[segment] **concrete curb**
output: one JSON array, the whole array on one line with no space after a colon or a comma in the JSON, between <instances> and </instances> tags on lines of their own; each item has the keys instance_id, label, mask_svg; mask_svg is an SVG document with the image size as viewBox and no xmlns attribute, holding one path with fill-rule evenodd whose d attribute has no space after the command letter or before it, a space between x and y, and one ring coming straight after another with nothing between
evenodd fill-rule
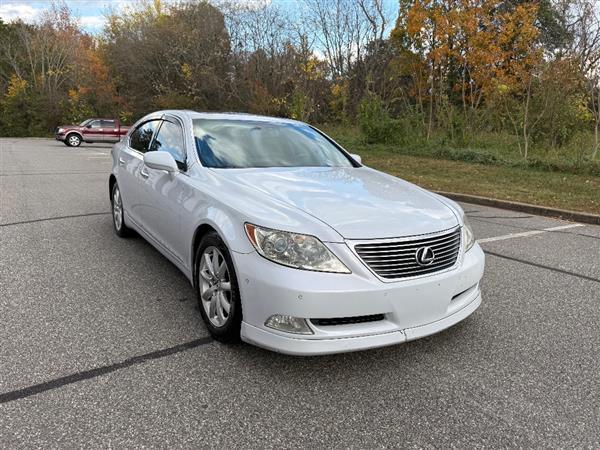
<instances>
[{"instance_id":1,"label":"concrete curb","mask_svg":"<svg viewBox=\"0 0 600 450\"><path fill-rule=\"evenodd\" d=\"M525 213L563 219L570 221L600 225L600 215L540 206L517 202L502 200L466 194L441 191L434 191L441 195L452 199L458 201L516 211Z\"/></svg>"}]
</instances>

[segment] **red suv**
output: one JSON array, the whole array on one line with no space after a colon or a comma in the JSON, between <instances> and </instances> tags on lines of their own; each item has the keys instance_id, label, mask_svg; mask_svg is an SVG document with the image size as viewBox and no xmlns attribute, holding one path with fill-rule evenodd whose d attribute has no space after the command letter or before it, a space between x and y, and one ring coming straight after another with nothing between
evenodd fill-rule
<instances>
[{"instance_id":1,"label":"red suv","mask_svg":"<svg viewBox=\"0 0 600 450\"><path fill-rule=\"evenodd\" d=\"M130 127L121 126L120 121L116 119L93 118L85 121L78 125L66 125L57 127L55 134L55 139L65 143L65 145L75 147L79 146L81 142L92 143L98 142L105 143L114 143L119 141L128 131Z\"/></svg>"}]
</instances>

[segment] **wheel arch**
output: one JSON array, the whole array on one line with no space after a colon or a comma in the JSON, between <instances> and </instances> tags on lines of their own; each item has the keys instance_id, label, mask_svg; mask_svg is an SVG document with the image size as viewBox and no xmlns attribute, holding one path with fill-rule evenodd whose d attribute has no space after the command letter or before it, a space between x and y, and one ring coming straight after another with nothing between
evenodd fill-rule
<instances>
[{"instance_id":1,"label":"wheel arch","mask_svg":"<svg viewBox=\"0 0 600 450\"><path fill-rule=\"evenodd\" d=\"M202 221L192 228L194 230L191 244L190 267L192 271L192 281L195 288L196 284L196 252L203 237L210 232L214 232L221 238L228 250L235 266L235 262L234 253L250 253L254 250L244 231L243 223L244 221L242 217L233 216L231 212L218 208L208 208Z\"/></svg>"},{"instance_id":2,"label":"wheel arch","mask_svg":"<svg viewBox=\"0 0 600 450\"><path fill-rule=\"evenodd\" d=\"M109 177L109 198L111 201L112 203L112 190L117 181L115 175L111 173L111 174Z\"/></svg>"},{"instance_id":3,"label":"wheel arch","mask_svg":"<svg viewBox=\"0 0 600 450\"><path fill-rule=\"evenodd\" d=\"M68 140L69 136L73 135L74 134L78 136L83 143L83 137L81 133L77 131L71 130L73 131L68 131L65 135L65 140Z\"/></svg>"},{"instance_id":4,"label":"wheel arch","mask_svg":"<svg viewBox=\"0 0 600 450\"><path fill-rule=\"evenodd\" d=\"M195 289L198 285L198 280L196 264L197 264L196 258L196 254L200 243L203 237L209 233L214 232L220 235L218 231L209 223L201 223L196 229L193 236L192 243L191 253L192 281Z\"/></svg>"}]
</instances>

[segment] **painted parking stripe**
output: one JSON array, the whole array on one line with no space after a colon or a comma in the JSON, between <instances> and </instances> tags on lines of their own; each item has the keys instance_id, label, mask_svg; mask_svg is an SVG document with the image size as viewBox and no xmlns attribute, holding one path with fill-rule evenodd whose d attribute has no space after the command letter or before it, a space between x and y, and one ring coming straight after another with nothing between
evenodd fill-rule
<instances>
[{"instance_id":1,"label":"painted parking stripe","mask_svg":"<svg viewBox=\"0 0 600 450\"><path fill-rule=\"evenodd\" d=\"M527 237L535 235L542 234L549 232L579 227L586 226L583 224L576 223L578 224L571 224L562 226L547 228L540 230L535 230L526 232L518 233L513 233L505 235L487 238L482 239L478 239L478 242L481 243L491 242L504 240L516 238Z\"/></svg>"}]
</instances>

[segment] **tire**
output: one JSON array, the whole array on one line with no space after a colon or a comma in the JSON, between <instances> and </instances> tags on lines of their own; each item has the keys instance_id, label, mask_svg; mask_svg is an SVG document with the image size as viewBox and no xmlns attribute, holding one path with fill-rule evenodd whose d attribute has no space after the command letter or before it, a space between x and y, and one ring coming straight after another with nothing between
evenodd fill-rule
<instances>
[{"instance_id":1,"label":"tire","mask_svg":"<svg viewBox=\"0 0 600 450\"><path fill-rule=\"evenodd\" d=\"M115 232L119 237L124 238L128 237L132 234L131 230L125 225L124 216L124 211L121 193L117 182L115 182L112 188L111 195L111 208L113 223L113 225Z\"/></svg>"},{"instance_id":2,"label":"tire","mask_svg":"<svg viewBox=\"0 0 600 450\"><path fill-rule=\"evenodd\" d=\"M77 134L75 133L71 133L66 136L65 140L65 144L70 147L79 147L82 141L81 137Z\"/></svg>"},{"instance_id":3,"label":"tire","mask_svg":"<svg viewBox=\"0 0 600 450\"><path fill-rule=\"evenodd\" d=\"M198 298L198 306L202 317L210 333L215 340L226 343L239 343L242 318L242 312L238 280L231 257L226 245L216 232L210 232L203 237L196 252L195 262L196 290ZM211 265L206 261L207 255ZM223 269L222 263L227 264Z\"/></svg>"}]
</instances>

